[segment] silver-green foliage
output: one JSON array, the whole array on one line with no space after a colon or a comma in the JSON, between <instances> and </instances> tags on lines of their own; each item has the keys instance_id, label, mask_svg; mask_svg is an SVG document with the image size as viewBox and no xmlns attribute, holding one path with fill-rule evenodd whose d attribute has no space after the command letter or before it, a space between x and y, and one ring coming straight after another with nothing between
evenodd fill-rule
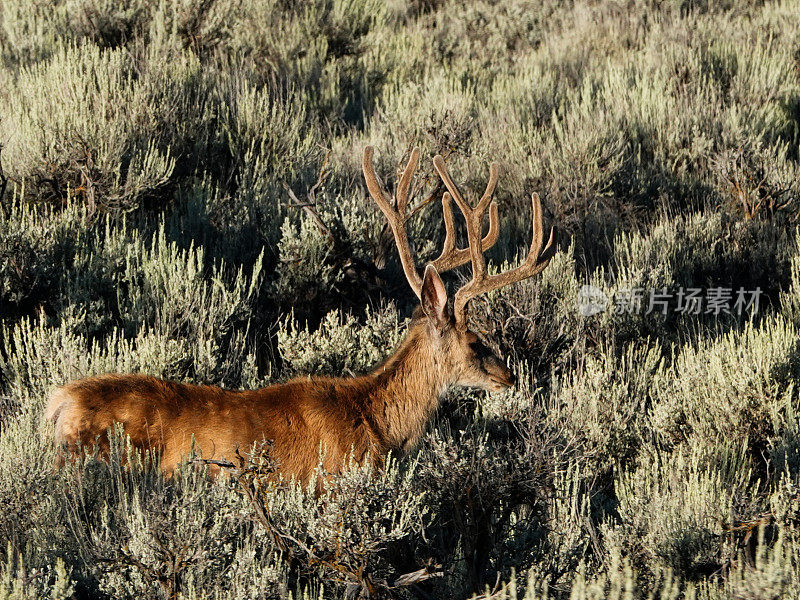
<instances>
[{"instance_id":1,"label":"silver-green foliage","mask_svg":"<svg viewBox=\"0 0 800 600\"><path fill-rule=\"evenodd\" d=\"M301 327L289 316L278 334L279 349L283 357L296 372L312 374L357 374L373 366L390 352L400 340L403 332L397 313L391 306L378 312L368 311L365 323L360 323L352 316L332 312L325 316L316 332Z\"/></svg>"},{"instance_id":2,"label":"silver-green foliage","mask_svg":"<svg viewBox=\"0 0 800 600\"><path fill-rule=\"evenodd\" d=\"M108 469L93 462L76 466L74 474L82 478L84 483L79 489L68 487L63 491L68 522L76 538L79 554L96 576L101 590L115 597L158 594L168 598L194 590L220 590L236 591L243 584L235 578L220 578L218 574L228 569L234 561L241 561L239 569L252 581L268 579L269 585L261 593L279 594L281 590L282 566L273 552L265 551L254 557L255 546L264 541L258 534L248 535L246 498L231 491L229 483L222 479L215 484L207 481L203 471L190 466L179 471L167 482L149 456L130 456L123 468L119 461L121 456L131 454L121 437L116 439L112 445L112 468Z\"/></svg>"},{"instance_id":3,"label":"silver-green foliage","mask_svg":"<svg viewBox=\"0 0 800 600\"><path fill-rule=\"evenodd\" d=\"M295 485L276 486L272 480L254 479L255 502L261 506L273 524L274 534L286 547L285 551L307 571L344 583L357 590L364 585L390 586L398 574L392 567L391 558L406 551L417 536L423 536L430 512L426 494L413 484L417 474L413 464L408 468L399 468L396 461L390 458L379 473L370 465L352 465L342 476L332 477L319 469L306 488ZM325 495L318 494L321 489L325 489Z\"/></svg>"},{"instance_id":4,"label":"silver-green foliage","mask_svg":"<svg viewBox=\"0 0 800 600\"><path fill-rule=\"evenodd\" d=\"M404 572L439 563L445 575L401 593L464 598L501 579L495 598L779 598L800 594L798 343L800 318L800 244L797 229L800 127L799 2L545 2L318 0L161 0L6 0L0 4L0 157L9 182L0 212L0 597L338 597L363 591L364 577L389 585ZM326 495L290 486L252 488L281 530L303 545L282 553L238 482L211 482L188 466L166 481L150 465L84 462L53 471L52 428L40 418L48 391L74 378L108 372L139 372L191 382L249 388L303 374L346 375L366 372L398 345L413 304L383 221L362 185L361 153L366 143L376 145L375 165L390 192L412 145L423 151L414 206L432 200L406 223L420 263L437 255L443 238L432 154L442 153L457 184L472 198L486 185L489 160L503 164L498 193L503 234L490 255L492 272L520 264L530 240L530 192L537 191L566 241L541 276L473 300L472 325L512 365L520 383L509 393L450 392L419 451L377 475L362 467L325 481ZM688 314L614 310L614 300L627 289L657 290L717 286L763 291L757 313ZM610 309L587 318L576 309L578 290L587 283L607 294ZM444 277L452 290L467 272Z\"/></svg>"}]
</instances>

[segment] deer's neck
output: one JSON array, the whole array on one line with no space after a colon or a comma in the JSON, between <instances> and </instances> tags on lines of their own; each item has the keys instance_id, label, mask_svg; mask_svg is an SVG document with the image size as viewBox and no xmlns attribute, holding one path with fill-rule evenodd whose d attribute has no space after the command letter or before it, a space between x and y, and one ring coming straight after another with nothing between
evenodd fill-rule
<instances>
[{"instance_id":1,"label":"deer's neck","mask_svg":"<svg viewBox=\"0 0 800 600\"><path fill-rule=\"evenodd\" d=\"M396 352L371 374L376 380L370 403L375 422L388 449L405 452L414 447L424 433L427 423L438 407L440 397L448 385L441 354L430 348L423 325L412 328Z\"/></svg>"}]
</instances>

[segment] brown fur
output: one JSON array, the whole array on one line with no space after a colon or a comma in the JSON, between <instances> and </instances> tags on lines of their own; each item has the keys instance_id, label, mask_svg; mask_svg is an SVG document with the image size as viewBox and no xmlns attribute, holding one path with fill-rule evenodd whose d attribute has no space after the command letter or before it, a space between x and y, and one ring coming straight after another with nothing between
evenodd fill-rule
<instances>
[{"instance_id":1,"label":"brown fur","mask_svg":"<svg viewBox=\"0 0 800 600\"><path fill-rule=\"evenodd\" d=\"M451 320L444 327L417 311L406 338L394 354L370 374L354 378L304 377L253 391L233 391L211 386L199 386L157 379L151 376L108 374L72 382L52 392L45 416L55 424L55 440L71 453L98 444L101 455L109 450L107 431L116 422L121 423L135 448L157 450L161 455L162 468L168 473L190 453L194 437L194 450L206 459L233 459L238 451L246 455L254 443L271 440L271 454L282 474L306 482L318 464L320 447L325 449L324 468L331 473L340 470L351 452L359 463L369 458L379 465L388 453L401 454L416 446L446 387L458 383L503 390L513 381L509 372L492 353L482 352L475 333L457 330Z\"/></svg>"}]
</instances>

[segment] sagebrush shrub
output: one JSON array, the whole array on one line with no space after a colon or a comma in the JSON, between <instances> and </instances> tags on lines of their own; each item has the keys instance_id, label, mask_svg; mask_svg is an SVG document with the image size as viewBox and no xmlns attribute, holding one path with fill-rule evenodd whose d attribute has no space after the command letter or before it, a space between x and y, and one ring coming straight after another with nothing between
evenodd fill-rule
<instances>
[{"instance_id":1,"label":"sagebrush shrub","mask_svg":"<svg viewBox=\"0 0 800 600\"><path fill-rule=\"evenodd\" d=\"M317 0L165 0L161 2L90 0L5 0L0 6L0 158L8 183L0 210L0 598L137 596L186 598L353 597L371 588L375 596L528 598L776 598L798 596L800 427L797 391L800 314L800 244L797 229L800 124L799 3L786 1L552 2ZM137 372L189 382L248 389L295 376L366 374L398 345L416 300L404 281L389 230L364 187L361 163L364 145L376 146L376 168L391 191L412 147L422 149L408 230L419 265L437 256L442 245L441 185L430 160L438 152L467 198L486 187L489 161L500 161L501 238L489 252L491 272L519 265L530 243L530 194L540 193L546 220L560 232L559 250L541 276L473 300L471 324L510 364L519 384L505 395L450 390L420 447L379 474L358 467L329 482L327 495L294 486L243 485L234 477L212 483L190 464L166 481L150 463L117 457L108 465L90 458L55 471L51 426L40 419L49 390L70 380L107 372ZM687 314L649 309L647 292L719 287L762 291L758 311ZM609 303L597 314L582 313L579 294L586 284ZM630 289L643 292L640 310L617 310L617 301ZM445 277L451 293L470 276L467 266ZM284 543L257 514L267 507ZM458 217L457 244L467 243Z\"/></svg>"}]
</instances>

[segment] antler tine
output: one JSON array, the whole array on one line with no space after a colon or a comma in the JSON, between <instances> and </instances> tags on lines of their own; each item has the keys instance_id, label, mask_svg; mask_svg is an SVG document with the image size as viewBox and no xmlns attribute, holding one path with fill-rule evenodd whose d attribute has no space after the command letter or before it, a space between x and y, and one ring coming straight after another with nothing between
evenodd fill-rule
<instances>
[{"instance_id":1,"label":"antler tine","mask_svg":"<svg viewBox=\"0 0 800 600\"><path fill-rule=\"evenodd\" d=\"M476 210L482 213L490 202L497 184L499 175L498 174L499 168L498 164L494 162L490 164L489 179L486 189L476 208Z\"/></svg>"},{"instance_id":2,"label":"antler tine","mask_svg":"<svg viewBox=\"0 0 800 600\"><path fill-rule=\"evenodd\" d=\"M499 236L499 216L497 204L491 201L498 178L498 166L495 162L490 165L489 180L485 191L476 208L472 209L464 199L447 171L443 158L438 154L434 159L434 165L449 191L442 196L443 216L445 223L446 235L442 253L432 264L441 272L463 265L472 258L472 247L477 245L485 210L489 205L489 229L486 235L480 241L480 253L485 252L495 244ZM467 220L473 218L477 220L477 231L475 244L469 236L471 228L467 227L469 247L461 249L455 248L455 232L451 202L453 197Z\"/></svg>"},{"instance_id":3,"label":"antler tine","mask_svg":"<svg viewBox=\"0 0 800 600\"><path fill-rule=\"evenodd\" d=\"M455 231L452 208L452 198L449 192L444 192L442 199L443 218L445 225L445 238L441 254L433 263L438 272L440 264L445 263L449 256L455 249Z\"/></svg>"},{"instance_id":4,"label":"antler tine","mask_svg":"<svg viewBox=\"0 0 800 600\"><path fill-rule=\"evenodd\" d=\"M415 148L399 180L395 199L396 208L392 206L392 200L375 172L372 162L374 151L373 146L367 146L364 151L363 162L363 171L369 192L387 219L393 234L406 278L417 296L421 296L422 280L417 270L405 228L411 183L419 162L419 150ZM450 193L445 193L442 200L446 234L443 251L432 263L439 273L461 266L470 260L470 248L458 249L455 245L455 231ZM496 203L491 203L489 215L489 229L486 235L481 241L481 250L486 251L495 244L499 236L499 217ZM489 183L478 207L481 217L492 196L497 180L497 166L492 164Z\"/></svg>"},{"instance_id":5,"label":"antler tine","mask_svg":"<svg viewBox=\"0 0 800 600\"><path fill-rule=\"evenodd\" d=\"M487 191L473 210L463 198L446 170L443 159L438 155L434 160L434 164L448 189L455 199L465 217L473 275L472 280L456 292L454 299L454 314L458 326L466 326L466 310L468 302L475 296L536 275L546 267L555 252L555 229L551 228L550 237L546 246L542 248L543 232L541 203L538 194L532 194L532 221L533 235L529 253L522 265L503 273L492 275L486 275L486 262L482 246L479 240L482 216L497 182L497 168L494 163L490 170L490 178ZM496 203L492 202L493 210L496 214Z\"/></svg>"},{"instance_id":6,"label":"antler tine","mask_svg":"<svg viewBox=\"0 0 800 600\"><path fill-rule=\"evenodd\" d=\"M452 197L449 192L445 192L442 199L444 223L446 235L441 254L432 263L439 273L444 272L465 264L470 261L470 248L455 248L455 231L452 208ZM484 253L495 244L499 236L499 220L497 204L493 202L490 206L489 219L489 230L480 243Z\"/></svg>"},{"instance_id":7,"label":"antler tine","mask_svg":"<svg viewBox=\"0 0 800 600\"><path fill-rule=\"evenodd\" d=\"M409 161L398 183L397 196L397 210L405 222L410 188L414 172L416 171L419 161L419 148L413 148Z\"/></svg>"},{"instance_id":8,"label":"antler tine","mask_svg":"<svg viewBox=\"0 0 800 600\"><path fill-rule=\"evenodd\" d=\"M405 226L407 204L411 182L419 161L419 150L415 148L412 152L408 163L399 181L397 191L397 209L392 207L391 200L380 181L375 173L372 161L374 150L373 146L367 146L364 150L362 167L369 192L387 219L393 234L405 275L416 296L421 299L422 280L417 271L409 243Z\"/></svg>"},{"instance_id":9,"label":"antler tine","mask_svg":"<svg viewBox=\"0 0 800 600\"><path fill-rule=\"evenodd\" d=\"M542 248L543 233L541 203L538 195L534 193L532 197L533 225L533 236L529 252L523 264L506 272L495 275L487 275L477 276L473 272L473 279L455 293L454 300L454 312L457 324L466 324L466 308L469 301L476 296L534 276L543 270L548 264L555 252L556 235L555 228L551 228L549 239L546 245ZM485 265L485 258L482 254L479 259Z\"/></svg>"}]
</instances>

